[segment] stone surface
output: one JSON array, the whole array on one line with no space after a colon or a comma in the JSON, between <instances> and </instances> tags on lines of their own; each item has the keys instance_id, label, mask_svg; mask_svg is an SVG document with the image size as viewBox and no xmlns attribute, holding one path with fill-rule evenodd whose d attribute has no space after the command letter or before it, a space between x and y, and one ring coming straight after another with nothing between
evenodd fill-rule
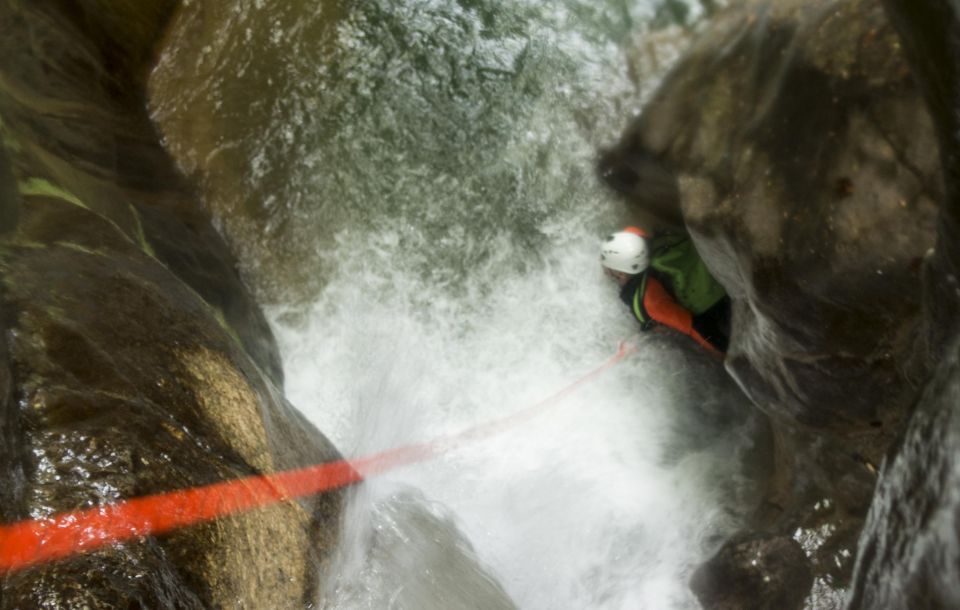
<instances>
[{"instance_id":1,"label":"stone surface","mask_svg":"<svg viewBox=\"0 0 960 610\"><path fill-rule=\"evenodd\" d=\"M955 343L948 359L926 390L920 405L912 418L902 444L883 471L862 536L849 608L960 608L960 466L957 461L960 450L960 350Z\"/></svg>"},{"instance_id":2,"label":"stone surface","mask_svg":"<svg viewBox=\"0 0 960 610\"><path fill-rule=\"evenodd\" d=\"M799 544L789 537L775 536L755 536L730 540L709 560L697 569L691 580L691 587L705 610L738 610L744 608L778 610L799 610L802 606L813 581L813 575L803 550Z\"/></svg>"},{"instance_id":3,"label":"stone surface","mask_svg":"<svg viewBox=\"0 0 960 610\"><path fill-rule=\"evenodd\" d=\"M960 258L960 124L960 7L954 2L936 0L921 3L902 0L886 0L885 6L901 37L929 105L935 123L945 175L945 191L936 253L931 259L926 307L930 321L928 333L931 343L948 345L932 382L927 385L903 438L890 454L881 476L860 543L849 608L955 608L960 606L960 465L960 363L957 340L960 306L957 281Z\"/></svg>"},{"instance_id":4,"label":"stone surface","mask_svg":"<svg viewBox=\"0 0 960 610\"><path fill-rule=\"evenodd\" d=\"M197 204L197 199L161 146L147 113L141 82L145 68L131 58L148 59L163 20L176 3L168 0L138 3L126 1L107 11L98 1L33 3L5 0L0 5L0 40L2 87L0 118L4 126L3 136L12 157L18 179L41 177L66 186L89 207L119 226L127 235L140 235L151 244L152 253L223 314L242 339L248 351L279 384L283 378L273 339L262 314L237 275L235 259L212 225L208 213Z\"/></svg>"},{"instance_id":5,"label":"stone surface","mask_svg":"<svg viewBox=\"0 0 960 610\"><path fill-rule=\"evenodd\" d=\"M261 312L237 275L233 256L162 149L144 109L143 71L174 2L28 2L0 1L0 131L3 141L0 199L0 454L0 521L7 523L157 493L340 459L336 449L283 398L281 369L275 343ZM341 495L335 492L263 508L163 535L132 540L83 555L0 575L0 608L291 608L309 606L317 599L320 574L338 535Z\"/></svg>"},{"instance_id":6,"label":"stone surface","mask_svg":"<svg viewBox=\"0 0 960 610\"><path fill-rule=\"evenodd\" d=\"M325 210L323 223L309 223L310 209L343 193L319 191L300 183L291 166L308 167L318 181L346 179L337 175L323 143L335 133L334 124L344 120L330 104L339 83L349 77L339 71L357 69L350 58L333 53L341 44L338 24L348 12L340 2L247 3L187 2L173 18L148 79L148 107L166 148L183 173L195 183L205 205L216 214L225 235L231 240L256 293L266 303L286 302L294 296L308 301L335 271L323 253L329 248L329 231L336 227L339 203ZM311 89L311 75L320 75L332 88ZM361 93L343 103L358 110L366 106ZM345 156L338 162L351 165L357 162Z\"/></svg>"}]
</instances>

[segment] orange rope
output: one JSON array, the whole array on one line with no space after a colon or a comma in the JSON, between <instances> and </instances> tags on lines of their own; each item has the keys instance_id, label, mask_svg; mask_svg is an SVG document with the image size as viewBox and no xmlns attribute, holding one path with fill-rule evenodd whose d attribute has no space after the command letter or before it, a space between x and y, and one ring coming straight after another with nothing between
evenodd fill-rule
<instances>
[{"instance_id":1,"label":"orange rope","mask_svg":"<svg viewBox=\"0 0 960 610\"><path fill-rule=\"evenodd\" d=\"M94 550L103 546L135 538L166 533L177 529L288 500L340 488L399 467L429 460L469 441L477 441L500 433L538 415L625 358L636 349L633 345L622 342L616 354L599 366L551 396L515 414L428 442L403 446L352 460L341 460L269 475L259 475L198 487L146 496L116 503L0 526L0 574Z\"/></svg>"}]
</instances>

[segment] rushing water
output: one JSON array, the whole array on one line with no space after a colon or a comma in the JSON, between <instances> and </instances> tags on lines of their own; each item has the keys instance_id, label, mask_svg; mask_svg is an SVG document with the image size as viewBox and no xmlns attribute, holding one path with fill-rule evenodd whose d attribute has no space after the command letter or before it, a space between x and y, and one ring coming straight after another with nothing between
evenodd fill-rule
<instances>
[{"instance_id":1,"label":"rushing water","mask_svg":"<svg viewBox=\"0 0 960 610\"><path fill-rule=\"evenodd\" d=\"M243 260L245 274L268 306L284 354L288 396L350 457L452 433L511 414L555 392L609 357L636 329L595 261L598 238L625 218L592 176L596 147L613 138L647 95L685 37L676 28L651 32L654 6L621 2L497 3L480 0L374 1L355 7L250 0L224 6L186 2L151 80L152 108L168 147L199 187ZM741 398L716 363L654 332L639 339L639 352L539 417L490 440L463 445L436 460L390 472L354 490L347 510L343 542L329 571L323 608L388 608L679 608L696 606L685 584L691 568L734 528L754 489L741 464L754 429Z\"/></svg>"}]
</instances>

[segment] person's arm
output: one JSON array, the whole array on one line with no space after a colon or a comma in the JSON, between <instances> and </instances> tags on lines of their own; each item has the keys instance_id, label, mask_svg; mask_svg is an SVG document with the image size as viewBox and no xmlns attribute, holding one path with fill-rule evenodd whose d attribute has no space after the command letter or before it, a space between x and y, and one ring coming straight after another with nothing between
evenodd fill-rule
<instances>
[{"instance_id":1,"label":"person's arm","mask_svg":"<svg viewBox=\"0 0 960 610\"><path fill-rule=\"evenodd\" d=\"M660 282L651 276L647 281L643 305L648 315L653 319L662 324L689 336L708 351L720 353L716 348L693 327L693 316L688 310L676 302Z\"/></svg>"}]
</instances>

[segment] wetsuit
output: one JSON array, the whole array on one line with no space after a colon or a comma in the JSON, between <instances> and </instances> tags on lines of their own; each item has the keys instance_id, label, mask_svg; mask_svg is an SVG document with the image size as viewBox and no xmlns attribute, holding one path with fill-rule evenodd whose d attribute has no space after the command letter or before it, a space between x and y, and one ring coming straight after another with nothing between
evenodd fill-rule
<instances>
[{"instance_id":1,"label":"wetsuit","mask_svg":"<svg viewBox=\"0 0 960 610\"><path fill-rule=\"evenodd\" d=\"M666 235L650 239L651 259L648 270L632 277L621 289L620 297L630 308L645 331L657 323L665 325L689 336L705 348L725 353L729 343L730 300L722 286L710 275L688 237L675 235Z\"/></svg>"}]
</instances>

